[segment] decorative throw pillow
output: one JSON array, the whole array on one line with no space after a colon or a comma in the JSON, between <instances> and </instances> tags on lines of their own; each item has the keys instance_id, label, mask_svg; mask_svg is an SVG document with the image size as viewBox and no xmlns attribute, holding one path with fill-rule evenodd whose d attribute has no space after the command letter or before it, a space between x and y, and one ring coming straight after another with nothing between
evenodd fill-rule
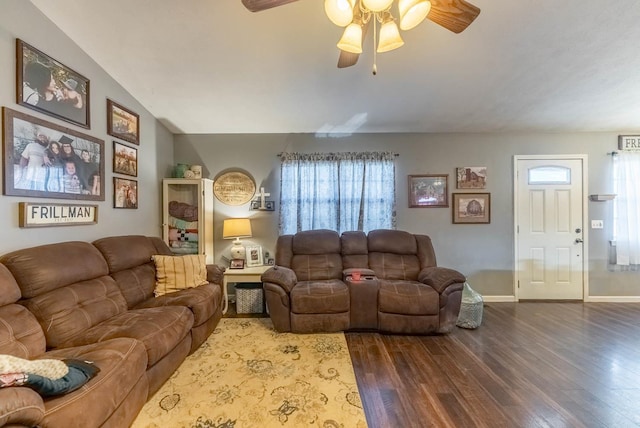
<instances>
[{"instance_id":1,"label":"decorative throw pillow","mask_svg":"<svg viewBox=\"0 0 640 428\"><path fill-rule=\"evenodd\" d=\"M207 273L205 255L191 255L175 256L153 255L153 259L155 263L156 271L156 280L155 295L158 296L188 288L196 287L202 285L207 284Z\"/></svg>"}]
</instances>

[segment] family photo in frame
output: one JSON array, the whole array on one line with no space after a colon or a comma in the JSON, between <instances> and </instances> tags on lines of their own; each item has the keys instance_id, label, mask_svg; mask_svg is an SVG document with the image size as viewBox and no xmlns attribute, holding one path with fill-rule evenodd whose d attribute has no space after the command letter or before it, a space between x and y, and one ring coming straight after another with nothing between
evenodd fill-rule
<instances>
[{"instance_id":1,"label":"family photo in frame","mask_svg":"<svg viewBox=\"0 0 640 428\"><path fill-rule=\"evenodd\" d=\"M104 182L105 175L104 156L104 142L94 137L3 107L4 174L3 191L4 195L100 201L105 201Z\"/></svg>"},{"instance_id":2,"label":"family photo in frame","mask_svg":"<svg viewBox=\"0 0 640 428\"><path fill-rule=\"evenodd\" d=\"M113 172L136 177L137 175L137 149L119 143L115 141L113 143L113 149L114 153L113 160Z\"/></svg>"},{"instance_id":3,"label":"family photo in frame","mask_svg":"<svg viewBox=\"0 0 640 428\"><path fill-rule=\"evenodd\" d=\"M138 209L138 183L136 180L132 180L114 177L114 208L133 209Z\"/></svg>"},{"instance_id":4,"label":"family photo in frame","mask_svg":"<svg viewBox=\"0 0 640 428\"><path fill-rule=\"evenodd\" d=\"M21 40L17 39L16 43L17 57L17 100L18 104L87 129L90 129L90 81L82 75Z\"/></svg>"},{"instance_id":5,"label":"family photo in frame","mask_svg":"<svg viewBox=\"0 0 640 428\"><path fill-rule=\"evenodd\" d=\"M140 122L139 115L128 109L109 99L107 99L107 133L112 136L128 142L139 145L140 139Z\"/></svg>"}]
</instances>

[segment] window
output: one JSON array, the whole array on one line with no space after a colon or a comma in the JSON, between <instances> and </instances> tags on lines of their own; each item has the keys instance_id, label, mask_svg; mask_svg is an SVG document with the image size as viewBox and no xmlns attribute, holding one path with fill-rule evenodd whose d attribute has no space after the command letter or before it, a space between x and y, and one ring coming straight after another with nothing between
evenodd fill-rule
<instances>
[{"instance_id":1,"label":"window","mask_svg":"<svg viewBox=\"0 0 640 428\"><path fill-rule=\"evenodd\" d=\"M614 201L614 237L616 244L616 265L631 266L638 268L640 264L640 152L621 151L614 158L614 188L617 195Z\"/></svg>"},{"instance_id":2,"label":"window","mask_svg":"<svg viewBox=\"0 0 640 428\"><path fill-rule=\"evenodd\" d=\"M280 200L280 234L292 234L303 230L326 229L335 230L339 233L346 231L361 230L365 232L375 229L394 229L396 225L395 212L395 154L388 152L366 152L364 153L320 153L310 154L288 153L282 154Z\"/></svg>"}]
</instances>

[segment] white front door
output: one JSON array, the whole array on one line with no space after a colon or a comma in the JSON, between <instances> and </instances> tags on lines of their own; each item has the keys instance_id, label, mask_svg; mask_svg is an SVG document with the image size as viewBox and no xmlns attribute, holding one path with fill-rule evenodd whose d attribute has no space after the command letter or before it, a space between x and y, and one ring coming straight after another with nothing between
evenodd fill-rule
<instances>
[{"instance_id":1,"label":"white front door","mask_svg":"<svg viewBox=\"0 0 640 428\"><path fill-rule=\"evenodd\" d=\"M515 164L516 178L515 182L516 282L516 299L583 299L585 284L585 246L586 232L584 226L584 210L586 206L584 194L586 162L586 156L560 157L543 157L516 157Z\"/></svg>"}]
</instances>

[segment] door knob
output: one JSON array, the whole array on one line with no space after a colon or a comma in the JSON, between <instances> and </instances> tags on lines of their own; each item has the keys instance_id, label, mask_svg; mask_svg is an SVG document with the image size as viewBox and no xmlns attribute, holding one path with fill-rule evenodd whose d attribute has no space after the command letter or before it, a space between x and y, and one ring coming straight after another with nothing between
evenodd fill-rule
<instances>
[{"instance_id":1,"label":"door knob","mask_svg":"<svg viewBox=\"0 0 640 428\"><path fill-rule=\"evenodd\" d=\"M581 228L576 228L575 231L576 233L580 233L581 232Z\"/></svg>"},{"instance_id":2,"label":"door knob","mask_svg":"<svg viewBox=\"0 0 640 428\"><path fill-rule=\"evenodd\" d=\"M579 238L576 238L574 242L574 243L578 244L579 243L583 243L583 239Z\"/></svg>"}]
</instances>

